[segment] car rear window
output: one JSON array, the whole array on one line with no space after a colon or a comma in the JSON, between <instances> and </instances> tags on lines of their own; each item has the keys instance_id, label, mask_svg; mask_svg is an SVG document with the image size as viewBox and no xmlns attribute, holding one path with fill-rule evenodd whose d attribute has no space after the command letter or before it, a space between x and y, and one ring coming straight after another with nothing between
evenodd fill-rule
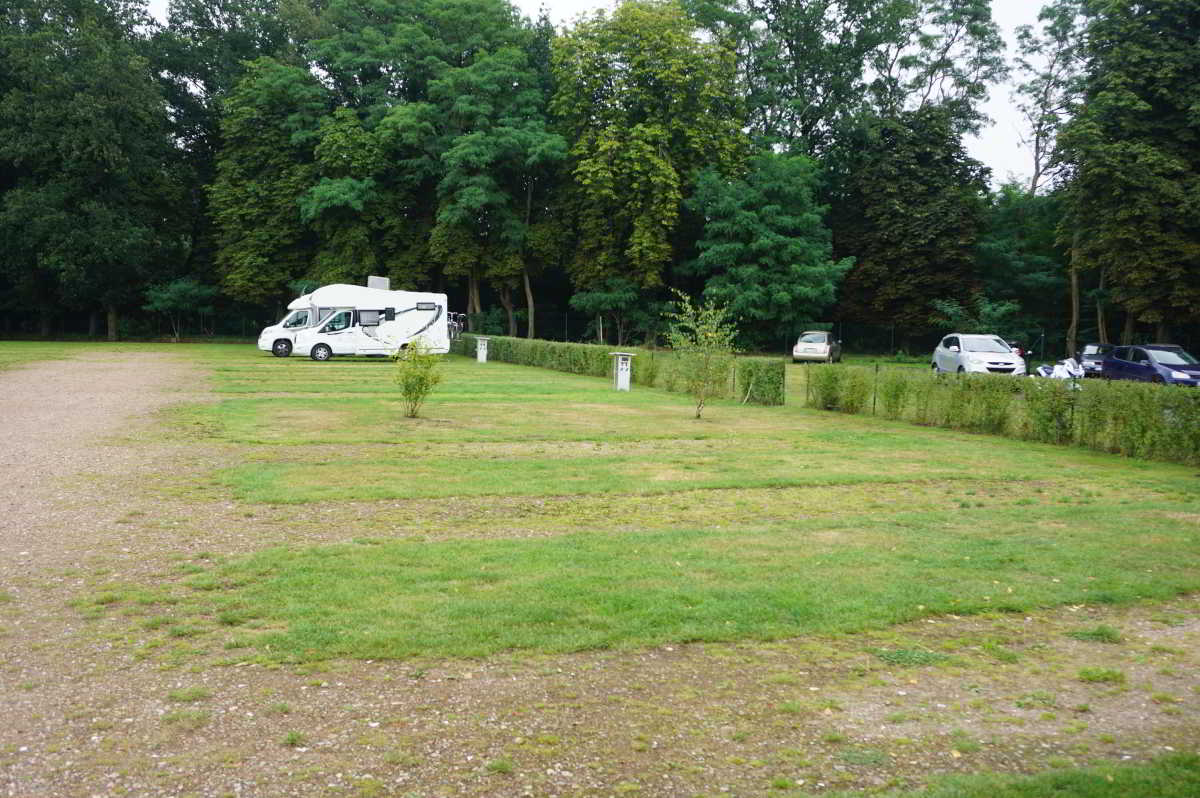
<instances>
[{"instance_id":1,"label":"car rear window","mask_svg":"<svg viewBox=\"0 0 1200 798\"><path fill-rule=\"evenodd\" d=\"M827 333L808 333L801 336L798 342L801 343L827 343Z\"/></svg>"}]
</instances>

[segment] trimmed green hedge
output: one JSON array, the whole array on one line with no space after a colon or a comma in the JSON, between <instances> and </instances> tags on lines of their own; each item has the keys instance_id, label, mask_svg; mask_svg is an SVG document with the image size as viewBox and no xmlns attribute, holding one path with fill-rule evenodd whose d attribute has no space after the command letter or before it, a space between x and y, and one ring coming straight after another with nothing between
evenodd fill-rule
<instances>
[{"instance_id":1,"label":"trimmed green hedge","mask_svg":"<svg viewBox=\"0 0 1200 798\"><path fill-rule=\"evenodd\" d=\"M545 368L576 374L611 378L614 347L608 346L495 336L488 336L488 360ZM784 405L786 360L771 358L738 358L723 398L759 405ZM677 392L681 390L674 370L674 354L669 350L652 350L640 348L623 348L635 354L631 377L634 384ZM476 352L476 335L464 334L451 343L451 352L474 357Z\"/></svg>"},{"instance_id":2,"label":"trimmed green hedge","mask_svg":"<svg viewBox=\"0 0 1200 798\"><path fill-rule=\"evenodd\" d=\"M815 365L807 367L806 405L821 409L870 414L922 424L992 434L1188 464L1200 464L1200 391L1189 388L1122 381L1085 380L1077 390L1065 381L972 374L935 374L922 370L888 368L876 369L838 365Z\"/></svg>"}]
</instances>

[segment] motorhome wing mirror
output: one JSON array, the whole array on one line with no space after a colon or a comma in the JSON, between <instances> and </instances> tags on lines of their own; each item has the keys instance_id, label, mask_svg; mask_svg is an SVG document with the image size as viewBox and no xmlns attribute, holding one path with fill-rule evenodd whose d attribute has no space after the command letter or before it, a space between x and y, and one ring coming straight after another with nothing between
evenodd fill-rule
<instances>
[{"instance_id":1,"label":"motorhome wing mirror","mask_svg":"<svg viewBox=\"0 0 1200 798\"><path fill-rule=\"evenodd\" d=\"M416 309L419 311L431 311L437 309L437 304L432 302L418 302L416 305Z\"/></svg>"}]
</instances>

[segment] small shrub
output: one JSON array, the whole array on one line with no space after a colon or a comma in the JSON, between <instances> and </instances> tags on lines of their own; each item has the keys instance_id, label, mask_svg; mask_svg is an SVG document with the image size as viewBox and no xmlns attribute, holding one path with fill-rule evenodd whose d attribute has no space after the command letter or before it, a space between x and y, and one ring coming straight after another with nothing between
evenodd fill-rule
<instances>
[{"instance_id":1,"label":"small shrub","mask_svg":"<svg viewBox=\"0 0 1200 798\"><path fill-rule=\"evenodd\" d=\"M829 365L812 365L807 367L810 405L818 409L829 410L839 409L841 401L841 388L842 378L845 372L844 367Z\"/></svg>"},{"instance_id":2,"label":"small shrub","mask_svg":"<svg viewBox=\"0 0 1200 798\"><path fill-rule=\"evenodd\" d=\"M729 317L727 309L710 301L700 306L693 305L689 297L677 291L676 311L665 314L670 321L667 338L677 358L677 366L684 390L697 401L695 418L700 419L706 402L709 398L724 395L734 366L734 341L738 333L737 328Z\"/></svg>"},{"instance_id":3,"label":"small shrub","mask_svg":"<svg viewBox=\"0 0 1200 798\"><path fill-rule=\"evenodd\" d=\"M489 772L506 775L511 774L514 770L514 765L511 760L504 758L489 761L485 767Z\"/></svg>"},{"instance_id":4,"label":"small shrub","mask_svg":"<svg viewBox=\"0 0 1200 798\"><path fill-rule=\"evenodd\" d=\"M839 403L839 409L844 412L854 414L862 412L871 397L871 381L867 371L861 368L847 368L841 379Z\"/></svg>"},{"instance_id":5,"label":"small shrub","mask_svg":"<svg viewBox=\"0 0 1200 798\"><path fill-rule=\"evenodd\" d=\"M885 369L881 375L878 387L878 397L884 417L893 419L900 418L903 412L907 398L910 392L910 380L900 369Z\"/></svg>"},{"instance_id":6,"label":"small shrub","mask_svg":"<svg viewBox=\"0 0 1200 798\"><path fill-rule=\"evenodd\" d=\"M281 742L281 744L287 747L300 747L304 746L306 739L305 735L296 731L289 731L284 737Z\"/></svg>"},{"instance_id":7,"label":"small shrub","mask_svg":"<svg viewBox=\"0 0 1200 798\"><path fill-rule=\"evenodd\" d=\"M396 366L393 378L400 389L405 408L405 417L416 418L421 407L431 392L442 381L439 367L441 360L422 339L416 338L394 356Z\"/></svg>"},{"instance_id":8,"label":"small shrub","mask_svg":"<svg viewBox=\"0 0 1200 798\"><path fill-rule=\"evenodd\" d=\"M743 403L751 403L761 405L781 405L785 404L786 386L785 382L786 364L782 359L770 358L738 358L737 363L737 395Z\"/></svg>"}]
</instances>

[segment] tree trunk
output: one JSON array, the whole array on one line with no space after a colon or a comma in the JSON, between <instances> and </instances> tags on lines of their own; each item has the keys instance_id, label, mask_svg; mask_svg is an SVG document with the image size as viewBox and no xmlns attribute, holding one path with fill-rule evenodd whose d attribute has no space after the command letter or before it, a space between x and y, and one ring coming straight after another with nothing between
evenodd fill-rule
<instances>
[{"instance_id":1,"label":"tree trunk","mask_svg":"<svg viewBox=\"0 0 1200 798\"><path fill-rule=\"evenodd\" d=\"M1078 270L1073 262L1069 270L1070 288L1070 301L1071 309L1070 320L1066 338L1066 357L1076 357L1077 347L1077 340L1080 312L1080 299Z\"/></svg>"},{"instance_id":2,"label":"tree trunk","mask_svg":"<svg viewBox=\"0 0 1200 798\"><path fill-rule=\"evenodd\" d=\"M89 312L88 335L89 339L93 339L98 335L99 319L98 311L93 310Z\"/></svg>"},{"instance_id":3,"label":"tree trunk","mask_svg":"<svg viewBox=\"0 0 1200 798\"><path fill-rule=\"evenodd\" d=\"M1121 340L1121 345L1130 345L1134 336L1136 325L1136 321L1133 313L1127 310Z\"/></svg>"},{"instance_id":4,"label":"tree trunk","mask_svg":"<svg viewBox=\"0 0 1200 798\"><path fill-rule=\"evenodd\" d=\"M1106 309L1104 301L1104 287L1106 275L1106 270L1102 267L1100 271L1099 285L1096 296L1096 313L1098 336L1098 342L1107 345L1110 341L1108 334L1106 315Z\"/></svg>"},{"instance_id":5,"label":"tree trunk","mask_svg":"<svg viewBox=\"0 0 1200 798\"><path fill-rule=\"evenodd\" d=\"M113 342L118 341L118 311L115 305L110 304L106 306L107 340Z\"/></svg>"},{"instance_id":6,"label":"tree trunk","mask_svg":"<svg viewBox=\"0 0 1200 798\"><path fill-rule=\"evenodd\" d=\"M597 343L601 344L605 343L604 331L603 316L602 314L597 314L596 319L597 339Z\"/></svg>"},{"instance_id":7,"label":"tree trunk","mask_svg":"<svg viewBox=\"0 0 1200 798\"><path fill-rule=\"evenodd\" d=\"M523 273L524 288L527 306L527 338L532 339L536 337L535 330L535 306L530 277L527 268Z\"/></svg>"},{"instance_id":8,"label":"tree trunk","mask_svg":"<svg viewBox=\"0 0 1200 798\"><path fill-rule=\"evenodd\" d=\"M512 290L510 286L506 285L501 285L498 290L498 294L500 301L506 312L508 321L508 336L513 337L517 337L517 328L512 297Z\"/></svg>"},{"instance_id":9,"label":"tree trunk","mask_svg":"<svg viewBox=\"0 0 1200 798\"><path fill-rule=\"evenodd\" d=\"M1160 320L1156 326L1155 343L1170 343L1170 334L1168 321Z\"/></svg>"},{"instance_id":10,"label":"tree trunk","mask_svg":"<svg viewBox=\"0 0 1200 798\"><path fill-rule=\"evenodd\" d=\"M53 330L53 320L52 311L46 307L42 307L39 311L39 336L42 338L49 338Z\"/></svg>"}]
</instances>

